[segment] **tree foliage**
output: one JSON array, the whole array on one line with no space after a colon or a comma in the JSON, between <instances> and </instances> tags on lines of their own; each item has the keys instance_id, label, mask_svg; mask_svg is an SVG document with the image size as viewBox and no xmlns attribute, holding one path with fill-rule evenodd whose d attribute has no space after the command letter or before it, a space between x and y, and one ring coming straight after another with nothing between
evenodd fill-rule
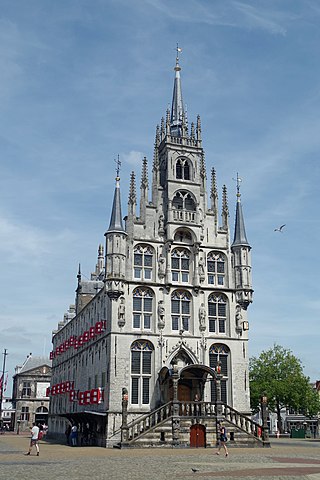
<instances>
[{"instance_id":1,"label":"tree foliage","mask_svg":"<svg viewBox=\"0 0 320 480\"><path fill-rule=\"evenodd\" d=\"M251 406L254 411L258 410L261 395L266 394L268 399L269 410L277 413L278 423L281 431L281 419L280 412L283 407L290 408L302 412L306 415L314 415L320 411L320 407L319 398L310 385L310 379L303 374L303 368L300 360L289 350L281 346L275 344L272 349L262 352L258 358L252 357L249 364Z\"/></svg>"}]
</instances>

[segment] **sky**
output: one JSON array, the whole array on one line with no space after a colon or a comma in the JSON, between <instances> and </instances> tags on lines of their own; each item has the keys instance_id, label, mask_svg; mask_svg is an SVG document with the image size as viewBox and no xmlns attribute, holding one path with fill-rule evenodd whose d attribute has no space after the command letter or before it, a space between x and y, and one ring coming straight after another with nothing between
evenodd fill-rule
<instances>
[{"instance_id":1,"label":"sky","mask_svg":"<svg viewBox=\"0 0 320 480\"><path fill-rule=\"evenodd\" d=\"M320 378L319 366L320 262L316 251L320 236L319 206L320 154L320 5L318 0L109 0L2 0L0 18L0 254L1 273L0 350L8 350L7 365L9 384L16 365L21 365L28 354L48 355L51 349L51 334L75 297L77 269L80 261L83 275L89 277L95 266L98 248L109 225L115 174L114 160L118 155L122 163L121 174L122 211L126 214L130 172L135 169L139 183L142 157L147 156L151 170L155 129L172 100L176 43L183 49L180 58L183 95L188 111L189 123L201 115L203 143L208 174L215 166L220 197L223 184L228 188L230 223L233 231L236 196L235 176L240 173L242 202L248 240L252 247L252 267L254 300L248 311L250 326L249 349L251 356L256 356L276 343L290 350L301 360L305 373L314 381ZM273 230L286 223L282 233Z\"/></svg>"}]
</instances>

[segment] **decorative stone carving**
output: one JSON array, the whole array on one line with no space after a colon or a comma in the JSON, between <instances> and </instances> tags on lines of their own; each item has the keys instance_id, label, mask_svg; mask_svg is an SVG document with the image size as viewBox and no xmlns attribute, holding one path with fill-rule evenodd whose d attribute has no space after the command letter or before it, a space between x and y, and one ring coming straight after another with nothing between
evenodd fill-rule
<instances>
[{"instance_id":1,"label":"decorative stone carving","mask_svg":"<svg viewBox=\"0 0 320 480\"><path fill-rule=\"evenodd\" d=\"M120 299L120 303L118 307L118 323L119 327L123 327L125 324L125 300L122 296Z\"/></svg>"},{"instance_id":2,"label":"decorative stone carving","mask_svg":"<svg viewBox=\"0 0 320 480\"><path fill-rule=\"evenodd\" d=\"M158 327L159 329L163 329L165 325L165 308L163 302L163 300L160 300L158 303Z\"/></svg>"},{"instance_id":3,"label":"decorative stone carving","mask_svg":"<svg viewBox=\"0 0 320 480\"><path fill-rule=\"evenodd\" d=\"M206 312L205 308L204 303L201 303L201 305L199 309L199 326L201 331L205 330L206 326Z\"/></svg>"},{"instance_id":4,"label":"decorative stone carving","mask_svg":"<svg viewBox=\"0 0 320 480\"><path fill-rule=\"evenodd\" d=\"M161 253L158 260L158 274L160 279L164 278L166 271L166 260L165 258Z\"/></svg>"}]
</instances>

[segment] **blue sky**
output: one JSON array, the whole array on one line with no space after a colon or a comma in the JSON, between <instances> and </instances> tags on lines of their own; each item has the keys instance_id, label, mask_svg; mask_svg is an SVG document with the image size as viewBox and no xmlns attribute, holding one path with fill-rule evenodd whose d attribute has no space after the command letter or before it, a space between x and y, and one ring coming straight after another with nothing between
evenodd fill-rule
<instances>
[{"instance_id":1,"label":"blue sky","mask_svg":"<svg viewBox=\"0 0 320 480\"><path fill-rule=\"evenodd\" d=\"M114 159L119 154L122 161L121 182L123 210L125 215L130 172L134 168L139 179L141 159L146 154L151 169L155 128L171 101L172 95L176 42L181 46L182 86L190 122L201 114L203 140L208 171L215 166L220 193L224 182L228 188L231 226L234 222L236 173L242 177L242 199L248 239L252 247L254 302L249 308L251 356L277 343L292 350L305 367L305 373L315 380L320 378L318 363L320 302L318 277L320 264L316 251L320 236L320 226L317 201L320 177L320 72L319 55L320 33L320 4L315 0L98 0L28 0L2 0L0 23L0 196L1 326L0 349L8 348L8 375L31 352L38 356L51 351L51 333L74 298L78 262L87 277L95 267L98 246L109 223L114 183ZM284 222L286 226L283 234L273 231Z\"/></svg>"}]
</instances>

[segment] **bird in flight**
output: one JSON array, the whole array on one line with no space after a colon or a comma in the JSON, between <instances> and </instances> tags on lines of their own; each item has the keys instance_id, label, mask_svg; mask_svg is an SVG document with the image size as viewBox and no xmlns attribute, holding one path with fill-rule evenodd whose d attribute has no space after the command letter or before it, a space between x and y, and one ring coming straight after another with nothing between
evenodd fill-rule
<instances>
[{"instance_id":1,"label":"bird in flight","mask_svg":"<svg viewBox=\"0 0 320 480\"><path fill-rule=\"evenodd\" d=\"M285 224L281 225L279 228L275 228L274 231L277 231L282 233L283 229L286 225L287 224Z\"/></svg>"}]
</instances>

